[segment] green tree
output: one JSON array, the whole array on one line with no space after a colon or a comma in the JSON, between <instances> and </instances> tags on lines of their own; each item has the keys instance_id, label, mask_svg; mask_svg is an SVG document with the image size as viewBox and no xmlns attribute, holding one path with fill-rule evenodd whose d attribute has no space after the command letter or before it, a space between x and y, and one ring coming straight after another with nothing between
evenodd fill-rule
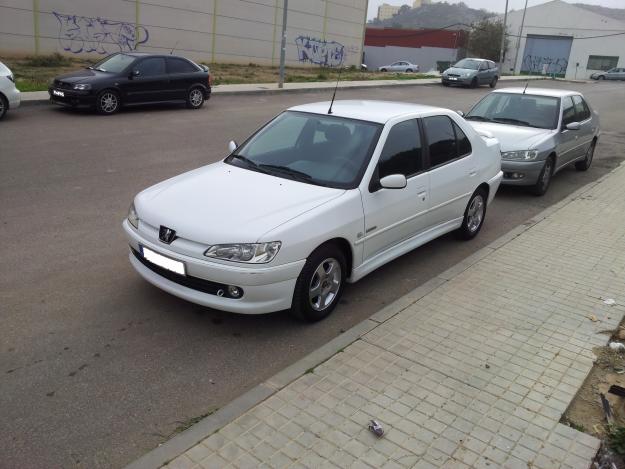
<instances>
[{"instance_id":1,"label":"green tree","mask_svg":"<svg viewBox=\"0 0 625 469\"><path fill-rule=\"evenodd\" d=\"M501 38L504 31L503 22L484 19L474 24L469 36L468 48L470 56L492 60L498 62L500 58L500 54ZM505 39L504 50L508 48L508 38Z\"/></svg>"}]
</instances>

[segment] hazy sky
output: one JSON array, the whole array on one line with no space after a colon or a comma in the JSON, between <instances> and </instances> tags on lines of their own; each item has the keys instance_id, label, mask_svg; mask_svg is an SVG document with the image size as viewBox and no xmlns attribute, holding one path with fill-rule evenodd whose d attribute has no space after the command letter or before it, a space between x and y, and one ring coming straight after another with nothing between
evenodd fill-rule
<instances>
[{"instance_id":1,"label":"hazy sky","mask_svg":"<svg viewBox=\"0 0 625 469\"><path fill-rule=\"evenodd\" d=\"M472 8L477 9L484 8L490 11L499 12L503 12L505 7L505 0L463 0L465 4ZM368 20L377 16L377 7L383 3L398 5L408 4L412 6L413 0L369 0ZM564 0L570 3L584 3L616 8L625 8L625 0ZM526 0L509 0L509 9L523 9ZM528 0L528 7L544 3L549 0ZM448 3L457 3L462 0L447 0ZM434 4L442 0L433 0Z\"/></svg>"}]
</instances>

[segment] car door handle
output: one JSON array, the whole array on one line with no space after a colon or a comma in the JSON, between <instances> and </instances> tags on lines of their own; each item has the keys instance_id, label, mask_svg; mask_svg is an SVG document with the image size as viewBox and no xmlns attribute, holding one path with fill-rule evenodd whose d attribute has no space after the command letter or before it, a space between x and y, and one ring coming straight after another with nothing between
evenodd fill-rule
<instances>
[{"instance_id":1,"label":"car door handle","mask_svg":"<svg viewBox=\"0 0 625 469\"><path fill-rule=\"evenodd\" d=\"M425 201L427 196L427 192L425 190L423 191L419 192L418 191L417 196L422 199L421 200Z\"/></svg>"},{"instance_id":2,"label":"car door handle","mask_svg":"<svg viewBox=\"0 0 625 469\"><path fill-rule=\"evenodd\" d=\"M472 168L469 172L469 176L471 177L475 177L477 174L477 168Z\"/></svg>"}]
</instances>

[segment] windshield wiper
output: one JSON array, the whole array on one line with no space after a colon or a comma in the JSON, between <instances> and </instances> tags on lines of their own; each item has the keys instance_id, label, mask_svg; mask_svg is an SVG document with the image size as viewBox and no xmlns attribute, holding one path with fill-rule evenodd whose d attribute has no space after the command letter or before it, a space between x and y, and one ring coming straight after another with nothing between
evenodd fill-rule
<instances>
[{"instance_id":1,"label":"windshield wiper","mask_svg":"<svg viewBox=\"0 0 625 469\"><path fill-rule=\"evenodd\" d=\"M237 159L243 162L244 162L247 167L260 172L267 174L269 174L268 171L267 171L262 168L256 163L248 158L242 155L238 154L232 154L231 157L233 159Z\"/></svg>"},{"instance_id":2,"label":"windshield wiper","mask_svg":"<svg viewBox=\"0 0 625 469\"><path fill-rule=\"evenodd\" d=\"M525 126L530 126L531 128L531 124L529 122L516 119L512 118L494 118L496 119L492 119L496 122L508 123L515 124Z\"/></svg>"},{"instance_id":3,"label":"windshield wiper","mask_svg":"<svg viewBox=\"0 0 625 469\"><path fill-rule=\"evenodd\" d=\"M258 167L271 171L275 171L283 173L291 176L295 178L295 179L309 181L312 179L312 176L304 172L289 168L289 167L285 166L269 164L262 164Z\"/></svg>"},{"instance_id":4,"label":"windshield wiper","mask_svg":"<svg viewBox=\"0 0 625 469\"><path fill-rule=\"evenodd\" d=\"M465 119L468 120L477 120L487 122L492 122L492 120L488 118L482 116L476 115L468 115L470 116L465 116Z\"/></svg>"}]
</instances>

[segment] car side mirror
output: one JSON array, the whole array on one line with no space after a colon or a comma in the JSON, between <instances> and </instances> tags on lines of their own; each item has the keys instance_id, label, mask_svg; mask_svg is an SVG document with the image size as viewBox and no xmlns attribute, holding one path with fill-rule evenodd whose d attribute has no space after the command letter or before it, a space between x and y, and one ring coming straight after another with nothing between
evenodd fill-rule
<instances>
[{"instance_id":1,"label":"car side mirror","mask_svg":"<svg viewBox=\"0 0 625 469\"><path fill-rule=\"evenodd\" d=\"M579 122L572 122L568 124L567 124L565 128L568 130L580 130L580 128L581 126Z\"/></svg>"},{"instance_id":2,"label":"car side mirror","mask_svg":"<svg viewBox=\"0 0 625 469\"><path fill-rule=\"evenodd\" d=\"M133 70L130 75L130 78L136 77L140 76L141 72L138 70Z\"/></svg>"},{"instance_id":3,"label":"car side mirror","mask_svg":"<svg viewBox=\"0 0 625 469\"><path fill-rule=\"evenodd\" d=\"M462 117L466 116L465 115L463 111L461 110L456 110L456 113Z\"/></svg>"},{"instance_id":4,"label":"car side mirror","mask_svg":"<svg viewBox=\"0 0 625 469\"><path fill-rule=\"evenodd\" d=\"M404 189L407 185L407 181L406 177L402 174L394 174L383 177L381 180L380 178L379 184L382 188L391 189Z\"/></svg>"},{"instance_id":5,"label":"car side mirror","mask_svg":"<svg viewBox=\"0 0 625 469\"><path fill-rule=\"evenodd\" d=\"M228 149L230 153L232 153L237 149L237 145L235 141L233 140L231 140L228 145Z\"/></svg>"}]
</instances>

